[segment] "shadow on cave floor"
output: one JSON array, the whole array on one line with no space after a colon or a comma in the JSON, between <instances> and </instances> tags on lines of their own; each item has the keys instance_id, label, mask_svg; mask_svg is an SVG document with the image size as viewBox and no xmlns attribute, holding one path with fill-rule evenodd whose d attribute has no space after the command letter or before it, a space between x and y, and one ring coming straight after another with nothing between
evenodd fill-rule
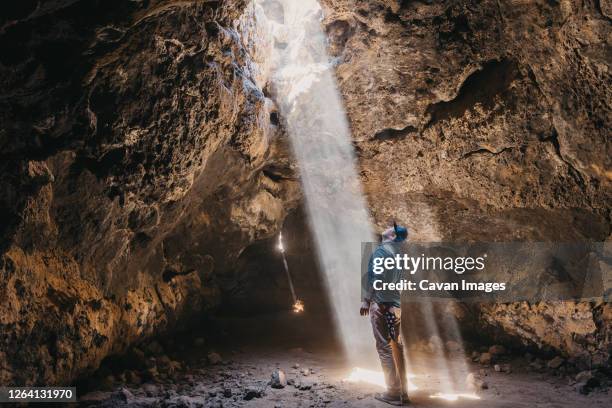
<instances>
[{"instance_id":1,"label":"shadow on cave floor","mask_svg":"<svg viewBox=\"0 0 612 408\"><path fill-rule=\"evenodd\" d=\"M115 406L202 407L379 407L389 406L374 400L373 394L382 390L378 386L345 381L351 368L346 365L337 340L330 334L331 324L328 317L312 312L297 316L289 312L275 313L248 317L226 316L201 323L201 330L194 329L139 345L124 356L107 359L97 373L85 383L78 385L81 406L110 407ZM545 370L541 372L528 372L526 360L514 358L508 362L512 365L512 373L497 372L492 368L470 363L470 371L479 375L488 383L488 388L478 391L482 400L465 400L449 401L430 398L440 389L441 376L429 367L416 367L415 372L422 372L410 379L419 389L410 393L414 407L580 407L611 407L612 395L607 389L582 396L564 379L555 377ZM270 383L272 374L279 369L284 372L288 383L283 388L273 388Z\"/></svg>"}]
</instances>

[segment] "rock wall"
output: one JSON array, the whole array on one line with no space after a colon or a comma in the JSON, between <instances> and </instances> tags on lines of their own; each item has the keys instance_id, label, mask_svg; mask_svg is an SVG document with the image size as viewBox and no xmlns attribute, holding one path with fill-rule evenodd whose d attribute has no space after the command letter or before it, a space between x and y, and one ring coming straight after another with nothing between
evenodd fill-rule
<instances>
[{"instance_id":1,"label":"rock wall","mask_svg":"<svg viewBox=\"0 0 612 408\"><path fill-rule=\"evenodd\" d=\"M299 194L271 102L255 84L248 52L234 23L242 13L242 2L158 1L125 1L116 3L68 0L53 2L18 2L1 21L0 161L0 240L1 246L0 273L0 381L4 384L62 384L96 367L104 356L122 351L130 343L175 326L194 313L216 304L220 298L218 279L247 244L275 233Z\"/></svg>"},{"instance_id":2,"label":"rock wall","mask_svg":"<svg viewBox=\"0 0 612 408\"><path fill-rule=\"evenodd\" d=\"M251 44L258 36L243 32L244 1L105 1L63 0L52 2L24 1L9 6L0 21L0 254L0 382L19 384L64 383L96 367L104 356L122 351L130 343L175 326L195 313L217 304L235 276L227 272L245 262L244 247L272 236L299 199L299 186L282 135L282 121L268 97L262 70L250 61ZM458 1L322 0L326 10L324 24L360 160L361 173L374 218L380 228L392 217L410 225L413 240L609 240L611 219L610 106L610 1ZM549 345L571 354L604 350L610 343L610 305L584 303L576 306L500 305L470 311L477 321L536 344Z\"/></svg>"},{"instance_id":3,"label":"rock wall","mask_svg":"<svg viewBox=\"0 0 612 408\"><path fill-rule=\"evenodd\" d=\"M362 176L374 217L380 228L392 217L410 226L414 240L479 241L610 241L612 164L609 131L611 123L611 76L609 54L612 36L608 1L384 1L323 1L327 11L324 23L337 66L336 70L361 162ZM611 323L608 304L592 303L549 305L485 305L462 315L481 330L512 335L531 345L552 347L571 355L586 352L599 361L609 358Z\"/></svg>"}]
</instances>

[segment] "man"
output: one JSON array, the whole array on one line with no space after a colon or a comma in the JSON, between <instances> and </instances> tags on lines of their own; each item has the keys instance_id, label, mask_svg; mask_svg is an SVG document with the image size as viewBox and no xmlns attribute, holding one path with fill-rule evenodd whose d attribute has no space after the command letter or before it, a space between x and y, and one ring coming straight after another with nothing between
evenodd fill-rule
<instances>
[{"instance_id":1,"label":"man","mask_svg":"<svg viewBox=\"0 0 612 408\"><path fill-rule=\"evenodd\" d=\"M374 274L374 259L394 257L396 253L396 246L407 239L408 232L405 227L399 226L394 223L394 226L382 232L382 241L370 258L368 266L367 287L360 310L362 316L370 315L373 332L387 387L387 392L375 395L375 399L394 405L409 405L402 341L400 333L400 291L376 291L373 287L373 281L379 279L385 282L398 282L400 278L400 271L396 268L392 270L386 270L381 274Z\"/></svg>"}]
</instances>

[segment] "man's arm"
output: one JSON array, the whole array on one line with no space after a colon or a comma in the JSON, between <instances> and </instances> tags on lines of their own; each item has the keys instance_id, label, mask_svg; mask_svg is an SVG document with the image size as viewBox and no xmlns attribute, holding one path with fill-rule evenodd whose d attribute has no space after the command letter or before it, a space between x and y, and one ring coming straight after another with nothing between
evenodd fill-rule
<instances>
[{"instance_id":1,"label":"man's arm","mask_svg":"<svg viewBox=\"0 0 612 408\"><path fill-rule=\"evenodd\" d=\"M370 257L368 264L367 276L366 277L367 280L365 289L362 291L364 292L361 306L360 307L360 315L364 316L368 315L370 303L373 297L374 291L373 284L375 277L373 269L374 263L374 259L380 255L380 248L377 248L374 252Z\"/></svg>"}]
</instances>

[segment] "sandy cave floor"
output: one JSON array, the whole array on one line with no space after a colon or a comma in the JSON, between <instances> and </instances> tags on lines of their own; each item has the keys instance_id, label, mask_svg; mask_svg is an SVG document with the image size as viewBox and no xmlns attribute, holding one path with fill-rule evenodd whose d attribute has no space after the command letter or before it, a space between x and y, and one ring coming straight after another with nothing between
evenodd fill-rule
<instances>
[{"instance_id":1,"label":"sandy cave floor","mask_svg":"<svg viewBox=\"0 0 612 408\"><path fill-rule=\"evenodd\" d=\"M80 406L230 407L390 407L373 399L373 394L382 390L378 385L345 381L350 371L333 341L322 344L319 336L308 335L309 322L294 319L291 327L277 323L283 319L272 316L268 318L238 319L229 323L230 337L214 345L203 343L202 338L183 335L171 340L172 344L183 344L156 357L147 357L148 366L155 364L153 377L147 375L151 368L140 373L143 382L130 380L133 372L115 374L111 384L106 384L105 390L92 389L80 397ZM419 389L411 392L412 406L421 407L612 407L612 391L603 388L584 396L576 391L576 385L565 377L558 377L548 372L532 372L523 358L507 360L512 367L512 373L498 373L491 367L483 367L475 363L468 363L468 371L479 374L489 387L476 392L481 399L449 401L431 398L432 394L439 392L443 374L424 366L412 368L418 373L410 379ZM279 390L269 386L271 374L277 369L284 371L289 384ZM231 327L239 328L237 334Z\"/></svg>"}]
</instances>

